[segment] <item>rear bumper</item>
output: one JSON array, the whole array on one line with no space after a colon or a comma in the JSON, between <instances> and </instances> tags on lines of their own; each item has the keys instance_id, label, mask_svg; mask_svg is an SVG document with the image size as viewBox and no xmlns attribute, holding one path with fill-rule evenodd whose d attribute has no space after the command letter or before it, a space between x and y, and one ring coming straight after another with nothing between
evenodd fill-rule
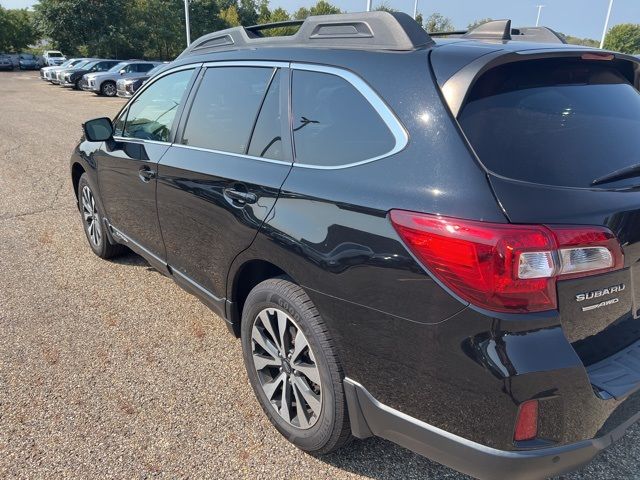
<instances>
[{"instance_id":1,"label":"rear bumper","mask_svg":"<svg viewBox=\"0 0 640 480\"><path fill-rule=\"evenodd\" d=\"M505 451L491 448L455 435L414 418L379 402L360 384L346 377L344 384L348 405L352 431L356 437L363 438L374 435L384 438L444 465L480 479L504 480L535 480L557 475L574 470L588 463L603 450L623 436L627 429L640 419L640 412L601 437L561 446L522 451Z\"/></svg>"}]
</instances>

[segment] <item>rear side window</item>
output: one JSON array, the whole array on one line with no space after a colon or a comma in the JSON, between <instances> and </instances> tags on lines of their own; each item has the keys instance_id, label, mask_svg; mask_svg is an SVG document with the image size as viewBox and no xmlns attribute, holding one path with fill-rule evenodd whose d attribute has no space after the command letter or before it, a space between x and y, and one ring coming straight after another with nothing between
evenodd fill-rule
<instances>
[{"instance_id":1,"label":"rear side window","mask_svg":"<svg viewBox=\"0 0 640 480\"><path fill-rule=\"evenodd\" d=\"M257 157L261 157L278 160L284 160L284 155L282 137L282 113L281 108L282 104L280 100L281 72L278 70L272 80L260 110L251 139L248 154Z\"/></svg>"},{"instance_id":2,"label":"rear side window","mask_svg":"<svg viewBox=\"0 0 640 480\"><path fill-rule=\"evenodd\" d=\"M293 134L297 163L329 167L349 164L379 157L391 151L395 146L395 137L377 112L365 97L349 82L338 76L325 73L297 70L293 74L292 88Z\"/></svg>"},{"instance_id":3,"label":"rear side window","mask_svg":"<svg viewBox=\"0 0 640 480\"><path fill-rule=\"evenodd\" d=\"M245 154L247 149L252 128L271 78L274 72L272 68L260 67L215 67L207 69L195 96L183 134L183 143L187 145L232 153Z\"/></svg>"},{"instance_id":4,"label":"rear side window","mask_svg":"<svg viewBox=\"0 0 640 480\"><path fill-rule=\"evenodd\" d=\"M624 65L613 62L564 59L548 59L509 64L491 70L477 82L459 116L459 122L483 164L492 172L509 178L542 184L591 188L593 181L614 171L640 163L640 94L630 82ZM625 184L640 183L636 178L609 183L598 188L620 187Z\"/></svg>"}]
</instances>

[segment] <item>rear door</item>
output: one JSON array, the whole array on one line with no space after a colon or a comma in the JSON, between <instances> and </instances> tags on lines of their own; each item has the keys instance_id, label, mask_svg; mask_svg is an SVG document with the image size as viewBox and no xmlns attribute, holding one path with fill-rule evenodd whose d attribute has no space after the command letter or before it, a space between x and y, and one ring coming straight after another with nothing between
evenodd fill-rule
<instances>
[{"instance_id":1,"label":"rear door","mask_svg":"<svg viewBox=\"0 0 640 480\"><path fill-rule=\"evenodd\" d=\"M261 225L273 207L281 186L290 170L292 163L287 121L289 72L286 64L243 62L239 64L222 63L209 65L201 74L182 119L176 142L158 164L157 206L162 233L167 251L167 260L178 280L202 293L216 306L221 308L226 294L226 277L230 264L239 253L250 246Z\"/></svg>"}]
</instances>

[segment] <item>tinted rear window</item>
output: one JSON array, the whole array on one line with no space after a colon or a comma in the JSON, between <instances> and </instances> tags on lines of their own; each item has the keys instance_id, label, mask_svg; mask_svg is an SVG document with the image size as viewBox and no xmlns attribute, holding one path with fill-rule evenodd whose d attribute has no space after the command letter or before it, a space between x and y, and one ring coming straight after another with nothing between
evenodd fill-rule
<instances>
[{"instance_id":1,"label":"tinted rear window","mask_svg":"<svg viewBox=\"0 0 640 480\"><path fill-rule=\"evenodd\" d=\"M616 170L640 163L640 93L630 82L624 66L613 62L552 59L513 63L490 70L476 83L459 117L460 124L484 165L493 172L509 178L544 184L575 187L591 187L592 181ZM640 183L640 179L634 178L603 185L599 188L609 188Z\"/></svg>"},{"instance_id":2,"label":"tinted rear window","mask_svg":"<svg viewBox=\"0 0 640 480\"><path fill-rule=\"evenodd\" d=\"M306 71L294 71L292 87L293 130L296 158L297 163L328 167L350 164L379 157L391 151L395 145L395 138L376 110L356 88L343 78L330 74Z\"/></svg>"}]
</instances>

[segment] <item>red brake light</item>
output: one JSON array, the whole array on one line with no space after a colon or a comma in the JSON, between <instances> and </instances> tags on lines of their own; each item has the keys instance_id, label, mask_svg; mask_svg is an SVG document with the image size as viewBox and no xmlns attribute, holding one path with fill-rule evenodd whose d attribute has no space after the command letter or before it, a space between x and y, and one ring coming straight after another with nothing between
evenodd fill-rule
<instances>
[{"instance_id":1,"label":"red brake light","mask_svg":"<svg viewBox=\"0 0 640 480\"><path fill-rule=\"evenodd\" d=\"M514 434L514 441L525 441L535 439L538 434L538 426L539 404L538 400L530 400L521 404L519 408Z\"/></svg>"},{"instance_id":2,"label":"red brake light","mask_svg":"<svg viewBox=\"0 0 640 480\"><path fill-rule=\"evenodd\" d=\"M390 217L395 229L411 251L438 279L462 298L478 306L496 311L511 312L530 312L557 309L556 278L572 278L621 268L623 264L621 247L613 234L605 227L548 227L541 225L524 225L502 224L464 220L397 210L391 210Z\"/></svg>"}]
</instances>

